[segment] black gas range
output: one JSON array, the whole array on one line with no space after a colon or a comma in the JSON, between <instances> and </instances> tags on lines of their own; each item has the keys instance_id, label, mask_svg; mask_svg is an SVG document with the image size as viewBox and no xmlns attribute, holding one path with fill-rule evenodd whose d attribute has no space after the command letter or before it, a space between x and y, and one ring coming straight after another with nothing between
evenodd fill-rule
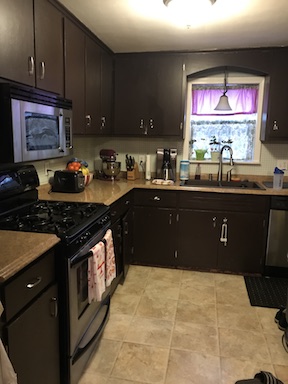
<instances>
[{"instance_id":1,"label":"black gas range","mask_svg":"<svg viewBox=\"0 0 288 384\"><path fill-rule=\"evenodd\" d=\"M61 239L62 243L66 245L69 254L74 252L86 241L105 226L110 220L110 216L109 207L98 203L84 203L48 200L39 200L37 188L39 185L38 175L33 165L11 165L0 168L0 229L5 230L9 230L55 234Z\"/></svg>"}]
</instances>

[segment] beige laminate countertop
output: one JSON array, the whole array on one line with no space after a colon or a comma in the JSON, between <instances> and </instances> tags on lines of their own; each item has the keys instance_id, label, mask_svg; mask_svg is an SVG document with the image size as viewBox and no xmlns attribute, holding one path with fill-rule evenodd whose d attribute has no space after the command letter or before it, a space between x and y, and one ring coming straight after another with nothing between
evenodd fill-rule
<instances>
[{"instance_id":1,"label":"beige laminate countertop","mask_svg":"<svg viewBox=\"0 0 288 384\"><path fill-rule=\"evenodd\" d=\"M79 202L92 202L103 203L107 205L110 205L134 188L164 190L175 190L197 192L233 193L240 194L267 195L271 196L280 195L288 196L288 189L274 190L276 189L268 188L262 190L258 189L253 190L251 189L246 189L211 187L188 187L180 186L179 181L178 181L173 185L156 185L149 181L141 179L133 181L128 181L125 179L120 179L113 182L95 179L89 184L82 193L61 193L55 192L49 193L50 189L50 184L43 185L38 188L39 194L39 199L48 200L70 201ZM260 184L262 183L257 180Z\"/></svg>"},{"instance_id":2,"label":"beige laminate countertop","mask_svg":"<svg viewBox=\"0 0 288 384\"><path fill-rule=\"evenodd\" d=\"M10 231L0 230L0 237L1 248L0 255L0 283L4 282L14 275L58 243L60 240L56 235L25 232Z\"/></svg>"},{"instance_id":3,"label":"beige laminate countertop","mask_svg":"<svg viewBox=\"0 0 288 384\"><path fill-rule=\"evenodd\" d=\"M44 200L72 201L77 202L95 202L110 205L116 201L132 189L136 188L162 190L179 190L183 191L227 193L262 195L284 195L288 196L288 189L277 190L270 188L262 190L251 190L226 188L188 187L180 186L178 181L173 185L155 185L150 181L146 181L142 179L134 181L128 181L125 179L120 179L113 182L94 179L90 185L86 187L84 191L80 193L49 193L50 189L50 184L43 185L38 188L39 194L39 199ZM27 265L59 242L57 235L8 231L0 231L1 250L0 253L0 283L5 281Z\"/></svg>"}]
</instances>

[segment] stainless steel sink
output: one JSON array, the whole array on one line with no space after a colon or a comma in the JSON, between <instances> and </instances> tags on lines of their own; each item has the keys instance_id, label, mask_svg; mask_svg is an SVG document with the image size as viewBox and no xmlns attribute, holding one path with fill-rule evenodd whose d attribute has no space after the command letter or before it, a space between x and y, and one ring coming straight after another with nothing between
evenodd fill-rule
<instances>
[{"instance_id":1,"label":"stainless steel sink","mask_svg":"<svg viewBox=\"0 0 288 384\"><path fill-rule=\"evenodd\" d=\"M266 189L257 182L253 181L221 181L211 180L213 181L205 180L195 180L191 179L193 180L188 180L186 181L182 184L181 185L189 187L194 187L198 186L198 187L223 188L227 188L246 189L253 189L264 190Z\"/></svg>"}]
</instances>

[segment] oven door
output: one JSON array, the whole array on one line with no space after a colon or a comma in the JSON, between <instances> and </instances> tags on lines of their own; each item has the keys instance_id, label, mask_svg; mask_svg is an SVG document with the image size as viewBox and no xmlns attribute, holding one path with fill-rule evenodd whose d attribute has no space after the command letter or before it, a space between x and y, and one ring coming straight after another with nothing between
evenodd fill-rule
<instances>
[{"instance_id":1,"label":"oven door","mask_svg":"<svg viewBox=\"0 0 288 384\"><path fill-rule=\"evenodd\" d=\"M96 338L99 333L99 327L103 327L104 320L108 318L109 312L110 287L106 288L105 292L103 293L101 302L93 301L89 304L88 299L88 262L90 249L102 239L109 227L109 224L90 240L85 245L75 256L68 261L68 274L69 318L70 327L69 344L69 355L75 360L75 355L79 356L79 347L84 354L85 344L89 344L93 338Z\"/></svg>"}]
</instances>

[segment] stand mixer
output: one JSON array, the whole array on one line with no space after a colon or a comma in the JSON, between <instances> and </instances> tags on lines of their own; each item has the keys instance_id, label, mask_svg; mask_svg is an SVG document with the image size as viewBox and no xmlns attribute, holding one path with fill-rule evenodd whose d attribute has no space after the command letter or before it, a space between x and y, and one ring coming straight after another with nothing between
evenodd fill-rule
<instances>
[{"instance_id":1,"label":"stand mixer","mask_svg":"<svg viewBox=\"0 0 288 384\"><path fill-rule=\"evenodd\" d=\"M99 177L102 179L107 180L111 180L111 181L115 180L119 173L120 173L121 167L121 162L117 162L116 159L117 154L114 150L110 149L101 149L100 152L100 157L102 161L102 168L100 172L99 173Z\"/></svg>"}]
</instances>

